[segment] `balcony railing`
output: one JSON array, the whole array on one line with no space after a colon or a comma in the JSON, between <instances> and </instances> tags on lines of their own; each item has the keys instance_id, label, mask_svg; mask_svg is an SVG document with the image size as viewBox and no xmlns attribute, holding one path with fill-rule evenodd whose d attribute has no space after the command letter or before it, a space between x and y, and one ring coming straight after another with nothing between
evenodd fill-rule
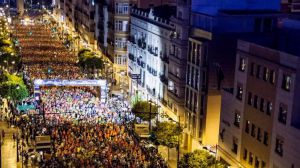
<instances>
[{"instance_id":1,"label":"balcony railing","mask_svg":"<svg viewBox=\"0 0 300 168\"><path fill-rule=\"evenodd\" d=\"M138 46L143 49L146 49L146 44L145 39L138 39Z\"/></svg>"},{"instance_id":2,"label":"balcony railing","mask_svg":"<svg viewBox=\"0 0 300 168\"><path fill-rule=\"evenodd\" d=\"M160 81L165 84L168 85L168 78L163 74L161 74L160 77Z\"/></svg>"},{"instance_id":3,"label":"balcony railing","mask_svg":"<svg viewBox=\"0 0 300 168\"><path fill-rule=\"evenodd\" d=\"M166 53L165 53L161 55L160 58L163 62L168 63L169 63L169 59Z\"/></svg>"},{"instance_id":4,"label":"balcony railing","mask_svg":"<svg viewBox=\"0 0 300 168\"><path fill-rule=\"evenodd\" d=\"M134 44L136 44L136 40L134 36L130 36L130 37L129 41Z\"/></svg>"},{"instance_id":5,"label":"balcony railing","mask_svg":"<svg viewBox=\"0 0 300 168\"><path fill-rule=\"evenodd\" d=\"M129 53L128 56L128 57L131 61L135 62L135 56L133 54Z\"/></svg>"}]
</instances>

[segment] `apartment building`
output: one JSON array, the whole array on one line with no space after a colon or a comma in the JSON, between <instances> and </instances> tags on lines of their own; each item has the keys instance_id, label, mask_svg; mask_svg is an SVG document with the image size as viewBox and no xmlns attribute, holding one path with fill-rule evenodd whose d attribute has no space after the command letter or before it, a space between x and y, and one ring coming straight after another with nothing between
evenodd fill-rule
<instances>
[{"instance_id":1,"label":"apartment building","mask_svg":"<svg viewBox=\"0 0 300 168\"><path fill-rule=\"evenodd\" d=\"M282 10L283 12L292 13L296 13L300 12L300 0L282 0L281 5Z\"/></svg>"},{"instance_id":2,"label":"apartment building","mask_svg":"<svg viewBox=\"0 0 300 168\"><path fill-rule=\"evenodd\" d=\"M55 15L58 19L63 27L62 29L67 30L65 29L70 29L71 33L73 33L77 32L81 37L85 44L89 44L94 48L96 47L97 43L95 37L95 23L94 19L95 15L95 2L94 0L90 1L82 0L56 0L54 12ZM65 33L67 32L63 32L63 34Z\"/></svg>"},{"instance_id":3,"label":"apartment building","mask_svg":"<svg viewBox=\"0 0 300 168\"><path fill-rule=\"evenodd\" d=\"M130 24L130 11L131 7L137 3L137 0L117 0L109 1L106 0L102 1L96 1L95 21L96 23L95 27L96 31L96 38L98 41L98 46L103 53L108 57L113 64L114 77L117 81L117 83L127 83L127 77L126 79L127 71L127 41L129 40Z\"/></svg>"},{"instance_id":4,"label":"apartment building","mask_svg":"<svg viewBox=\"0 0 300 168\"><path fill-rule=\"evenodd\" d=\"M132 8L131 13L131 23L130 40L128 46L128 61L129 78L138 73L141 77L139 80L135 79L130 79L130 86L131 94L135 95L137 92L140 97L145 100L152 100L159 104L161 103L165 104L165 100L167 99L168 79L169 48L171 45L171 39L170 35L174 30L174 26L170 22L170 17L175 14L176 10L175 6L169 6L165 5L146 9L136 8Z\"/></svg>"},{"instance_id":5,"label":"apartment building","mask_svg":"<svg viewBox=\"0 0 300 168\"><path fill-rule=\"evenodd\" d=\"M280 16L279 11L279 0L277 5L272 1L270 6L265 9L265 2L259 1L255 1L249 6L246 1L239 1L239 3L230 5L228 1L222 5L220 1L194 1L192 5L190 36L188 40L188 53L186 71L185 99L186 123L188 129L187 134L188 150L198 149L200 145L216 146L218 142L221 104L221 91L223 87L233 86L234 73L237 39L251 33L255 32L261 34L269 33L273 31L277 21L277 17Z\"/></svg>"},{"instance_id":6,"label":"apartment building","mask_svg":"<svg viewBox=\"0 0 300 168\"><path fill-rule=\"evenodd\" d=\"M239 40L237 48L234 85L233 89L224 89L222 97L222 106L219 143L218 150L218 157L233 167L277 168L289 168L300 167L300 161L299 157L300 152L299 143L300 138L299 107L299 77L300 51L295 45L299 40L299 26L297 29L293 28L287 28L281 29L270 35L262 38L262 36L256 38L252 37L245 40Z\"/></svg>"}]
</instances>

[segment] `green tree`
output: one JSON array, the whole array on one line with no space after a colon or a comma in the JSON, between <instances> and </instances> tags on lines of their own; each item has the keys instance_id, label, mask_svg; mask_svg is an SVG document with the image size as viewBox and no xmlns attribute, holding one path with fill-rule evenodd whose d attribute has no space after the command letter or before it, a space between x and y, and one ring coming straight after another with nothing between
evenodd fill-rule
<instances>
[{"instance_id":1,"label":"green tree","mask_svg":"<svg viewBox=\"0 0 300 168\"><path fill-rule=\"evenodd\" d=\"M208 153L207 151L203 150L195 150L195 151L190 153L186 153L180 160L179 163L178 168L226 168L226 166L220 162L216 160L214 156Z\"/></svg>"},{"instance_id":2,"label":"green tree","mask_svg":"<svg viewBox=\"0 0 300 168\"><path fill-rule=\"evenodd\" d=\"M139 101L135 103L132 108L132 112L134 113L136 117L138 117L143 120L146 121L148 121L150 118L150 107L151 109L151 113L157 113L155 114L151 114L151 119L154 119L157 114L158 110L158 106L150 103L151 102L145 101Z\"/></svg>"},{"instance_id":3,"label":"green tree","mask_svg":"<svg viewBox=\"0 0 300 168\"><path fill-rule=\"evenodd\" d=\"M178 124L173 122L169 122L165 121L166 122L161 122L157 123L156 127L152 130L151 136L151 140L154 141L155 144L160 145L166 146L168 149L168 154L169 152L169 148L171 148L178 147L178 143L180 140L180 136L183 130ZM168 155L169 157L169 154Z\"/></svg>"},{"instance_id":4,"label":"green tree","mask_svg":"<svg viewBox=\"0 0 300 168\"><path fill-rule=\"evenodd\" d=\"M0 89L0 93L1 97L5 97L5 98L13 100L14 102L23 100L25 98L29 96L29 94L28 90L21 77L14 75L6 73L4 73L2 79L1 77Z\"/></svg>"}]
</instances>

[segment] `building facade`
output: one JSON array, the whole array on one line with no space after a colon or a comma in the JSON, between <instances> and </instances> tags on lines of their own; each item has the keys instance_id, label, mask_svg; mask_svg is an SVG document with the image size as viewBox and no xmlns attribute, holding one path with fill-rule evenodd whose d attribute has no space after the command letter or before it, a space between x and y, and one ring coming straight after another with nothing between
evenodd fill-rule
<instances>
[{"instance_id":1,"label":"building facade","mask_svg":"<svg viewBox=\"0 0 300 168\"><path fill-rule=\"evenodd\" d=\"M234 89L225 89L223 93L220 133L218 151L218 155L221 159L234 167L277 168L300 167L300 160L298 156L300 153L300 149L298 145L300 136L299 123L299 106L297 102L300 91L298 77L299 76L300 52L292 49L289 44L284 44L272 45L259 39L257 43L240 40L238 43L236 59ZM271 38L272 41L285 39L289 37L285 34L275 39ZM299 35L293 34L298 37Z\"/></svg>"},{"instance_id":2,"label":"building facade","mask_svg":"<svg viewBox=\"0 0 300 168\"><path fill-rule=\"evenodd\" d=\"M131 14L131 23L130 40L128 44L128 67L130 80L131 86L130 84L131 95L136 95L137 92L139 97L145 100L149 100L151 99L162 107L166 105L165 101L167 98L168 80L169 48L171 45L171 39L170 35L174 30L174 25L170 24L169 17L175 14L175 7L169 6L161 6L149 9L133 8ZM136 74L140 75L140 79L131 78Z\"/></svg>"},{"instance_id":3,"label":"building facade","mask_svg":"<svg viewBox=\"0 0 300 168\"><path fill-rule=\"evenodd\" d=\"M114 76L118 83L122 81L126 81L123 83L127 83L127 77L126 79L127 71L127 41L129 40L130 24L130 13L131 7L137 3L137 0L113 0L111 1L106 0L102 1L96 1L96 14L95 18L96 26L96 38L98 41L98 46L103 53L103 54L107 56L113 64Z\"/></svg>"},{"instance_id":4,"label":"building facade","mask_svg":"<svg viewBox=\"0 0 300 168\"><path fill-rule=\"evenodd\" d=\"M94 19L95 15L95 1L93 0L92 1L80 0L75 1L73 0L56 0L54 11L54 15L56 16L58 21L60 22L62 34L66 34L68 29L72 36L76 38L76 34L81 37L82 41L85 45L81 47L87 47L89 43L92 47L94 49L95 49L97 42L95 36L95 23Z\"/></svg>"}]
</instances>

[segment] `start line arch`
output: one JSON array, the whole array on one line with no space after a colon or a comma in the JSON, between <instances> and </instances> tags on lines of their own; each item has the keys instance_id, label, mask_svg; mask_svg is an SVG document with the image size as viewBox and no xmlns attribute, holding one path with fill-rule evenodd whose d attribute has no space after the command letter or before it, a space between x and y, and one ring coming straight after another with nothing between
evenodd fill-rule
<instances>
[{"instance_id":1,"label":"start line arch","mask_svg":"<svg viewBox=\"0 0 300 168\"><path fill-rule=\"evenodd\" d=\"M105 80L57 80L59 79L51 80L47 80L37 79L35 80L34 81L34 95L36 100L40 100L40 87L43 86L96 86L100 87L100 99L101 103L105 103L107 99L108 90L107 89L107 81Z\"/></svg>"}]
</instances>

